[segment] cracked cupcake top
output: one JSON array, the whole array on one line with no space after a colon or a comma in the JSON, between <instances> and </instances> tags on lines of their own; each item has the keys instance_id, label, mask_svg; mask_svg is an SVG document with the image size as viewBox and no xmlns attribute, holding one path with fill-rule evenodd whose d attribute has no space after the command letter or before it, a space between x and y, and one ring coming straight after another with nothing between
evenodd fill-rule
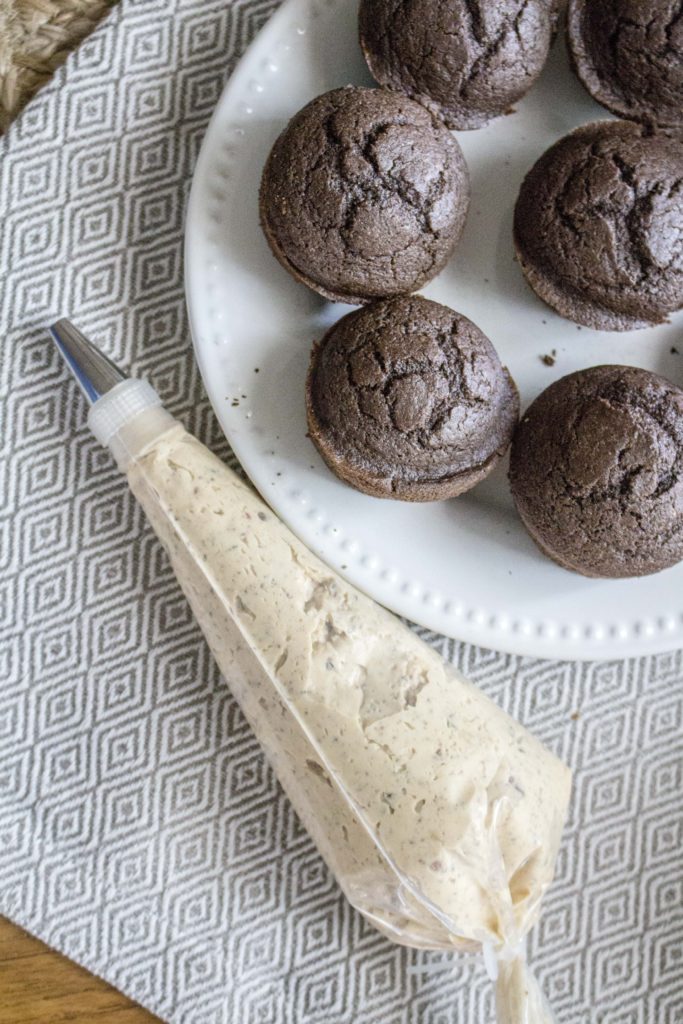
<instances>
[{"instance_id":1,"label":"cracked cupcake top","mask_svg":"<svg viewBox=\"0 0 683 1024\"><path fill-rule=\"evenodd\" d=\"M578 76L586 88L599 103L620 116L662 127L683 126L683 9L679 0L589 0L571 0L568 17L568 29L571 58Z\"/></svg>"},{"instance_id":2,"label":"cracked cupcake top","mask_svg":"<svg viewBox=\"0 0 683 1024\"><path fill-rule=\"evenodd\" d=\"M310 436L333 472L355 487L373 495L411 500L432 500L458 495L488 474L508 446L518 415L518 392L487 337L471 321L448 308L418 295L380 301L343 317L313 350L307 385L307 407Z\"/></svg>"},{"instance_id":3,"label":"cracked cupcake top","mask_svg":"<svg viewBox=\"0 0 683 1024\"><path fill-rule=\"evenodd\" d=\"M642 369L620 366L598 366L566 376L546 389L524 414L513 440L510 468L511 487L519 513L537 544L560 565L589 576L622 577L642 575L659 571L683 559L683 391L663 378Z\"/></svg>"},{"instance_id":4,"label":"cracked cupcake top","mask_svg":"<svg viewBox=\"0 0 683 1024\"><path fill-rule=\"evenodd\" d=\"M558 5L545 0L361 0L359 16L361 46L372 74L381 85L403 92L418 100L441 117L449 127L459 129L478 128L505 111L525 94L539 75L547 58Z\"/></svg>"},{"instance_id":5,"label":"cracked cupcake top","mask_svg":"<svg viewBox=\"0 0 683 1024\"><path fill-rule=\"evenodd\" d=\"M527 280L541 298L567 318L597 329L626 330L658 323L683 305L683 142L662 134L649 134L647 129L631 122L604 121L583 126L555 143L536 163L523 182L515 210L514 229L517 252Z\"/></svg>"},{"instance_id":6,"label":"cracked cupcake top","mask_svg":"<svg viewBox=\"0 0 683 1024\"><path fill-rule=\"evenodd\" d=\"M421 105L386 91L349 86L320 96L300 110L277 140L264 167L260 196L262 226L275 255L293 275L327 298L354 303L415 290L441 270L462 232L469 199L469 178L462 153L456 140Z\"/></svg>"}]
</instances>

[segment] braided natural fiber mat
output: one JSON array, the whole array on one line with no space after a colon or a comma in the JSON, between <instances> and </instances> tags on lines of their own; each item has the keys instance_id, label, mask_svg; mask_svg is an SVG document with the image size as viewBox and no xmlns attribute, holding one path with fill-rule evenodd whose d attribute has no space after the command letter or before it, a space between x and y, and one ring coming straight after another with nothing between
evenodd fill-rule
<instances>
[{"instance_id":1,"label":"braided natural fiber mat","mask_svg":"<svg viewBox=\"0 0 683 1024\"><path fill-rule=\"evenodd\" d=\"M15 116L28 100L66 58L68 54L94 27L116 0L0 0L0 133L4 131Z\"/></svg>"}]
</instances>

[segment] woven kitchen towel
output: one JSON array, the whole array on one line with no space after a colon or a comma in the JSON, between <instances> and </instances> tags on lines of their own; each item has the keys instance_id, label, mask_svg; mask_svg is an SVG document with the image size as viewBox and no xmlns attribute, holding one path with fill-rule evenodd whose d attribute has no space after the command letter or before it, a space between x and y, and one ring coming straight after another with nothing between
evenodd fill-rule
<instances>
[{"instance_id":1,"label":"woven kitchen towel","mask_svg":"<svg viewBox=\"0 0 683 1024\"><path fill-rule=\"evenodd\" d=\"M98 448L84 426L84 408L43 329L54 316L69 312L118 362L151 379L172 411L222 455L228 454L200 384L189 343L182 288L182 215L198 145L222 86L240 54L274 7L272 0L124 0L16 121L0 144L1 253L0 466L0 911L175 1024L485 1024L492 1016L489 986L478 960L459 959L455 967L419 976L410 967L440 959L392 946L350 909L295 818L217 672L159 547L106 452ZM562 1024L679 1024L683 1019L683 658L681 653L611 664L561 664L516 658L457 644L420 632L575 768L575 797L555 882L530 951Z\"/></svg>"}]
</instances>

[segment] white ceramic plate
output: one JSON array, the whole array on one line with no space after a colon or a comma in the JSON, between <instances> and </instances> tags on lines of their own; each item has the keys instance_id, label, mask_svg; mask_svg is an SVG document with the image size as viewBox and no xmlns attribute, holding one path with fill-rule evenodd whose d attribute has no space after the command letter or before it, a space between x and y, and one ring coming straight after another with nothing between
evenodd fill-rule
<instances>
[{"instance_id":1,"label":"white ceramic plate","mask_svg":"<svg viewBox=\"0 0 683 1024\"><path fill-rule=\"evenodd\" d=\"M232 446L259 491L304 542L345 577L389 608L435 631L497 649L524 654L571 659L627 656L683 646L683 564L652 577L623 581L591 581L560 569L538 552L514 513L503 467L473 491L452 501L423 505L374 499L355 492L332 477L306 436L303 383L311 345L348 307L325 303L289 277L272 256L258 226L257 194L261 169L273 142L290 117L313 96L346 83L371 84L357 44L355 0L288 0L259 35L228 82L204 139L194 178L187 219L186 252L187 294L196 355L211 401ZM463 239L447 269L424 292L468 316L488 334L519 385L524 406L554 379L584 366L612 362L644 366L683 384L683 357L670 353L683 334L681 321L650 330L615 335L582 329L552 314L527 288L512 253L511 225L514 200L525 172L550 143L580 123L607 116L584 92L569 70L562 42L558 43L541 80L513 113L480 131L458 133L472 176L472 203ZM550 369L539 357L556 349L558 362Z\"/></svg>"}]
</instances>

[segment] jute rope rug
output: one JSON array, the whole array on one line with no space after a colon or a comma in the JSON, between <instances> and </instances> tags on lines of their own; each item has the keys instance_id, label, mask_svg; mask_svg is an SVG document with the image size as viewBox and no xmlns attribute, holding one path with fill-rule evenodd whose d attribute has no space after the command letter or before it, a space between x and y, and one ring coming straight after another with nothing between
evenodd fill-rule
<instances>
[{"instance_id":1,"label":"jute rope rug","mask_svg":"<svg viewBox=\"0 0 683 1024\"><path fill-rule=\"evenodd\" d=\"M89 34L101 18L117 0L0 0L0 134L4 131L19 111L81 40Z\"/></svg>"}]
</instances>

